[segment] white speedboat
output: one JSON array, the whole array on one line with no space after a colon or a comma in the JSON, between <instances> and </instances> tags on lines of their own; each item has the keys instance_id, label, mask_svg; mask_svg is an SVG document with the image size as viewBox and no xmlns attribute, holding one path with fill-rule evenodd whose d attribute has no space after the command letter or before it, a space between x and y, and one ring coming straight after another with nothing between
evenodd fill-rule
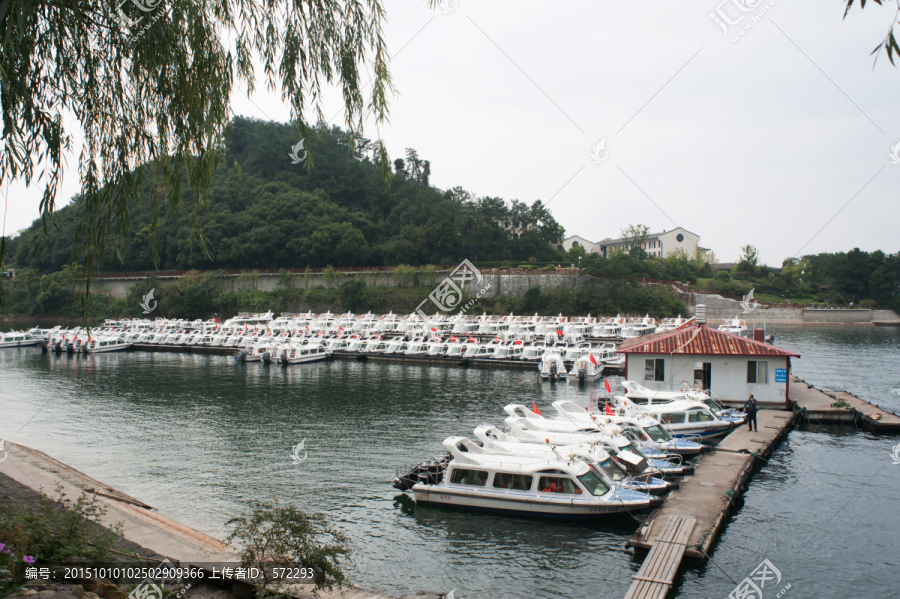
<instances>
[{"instance_id":1,"label":"white speedboat","mask_svg":"<svg viewBox=\"0 0 900 599\"><path fill-rule=\"evenodd\" d=\"M0 348L9 347L21 347L38 345L41 340L28 333L20 331L12 331L14 332L0 333Z\"/></svg>"},{"instance_id":2,"label":"white speedboat","mask_svg":"<svg viewBox=\"0 0 900 599\"><path fill-rule=\"evenodd\" d=\"M604 366L600 364L596 357L591 354L579 358L574 362L571 373L580 381L591 381L596 382L603 376Z\"/></svg>"},{"instance_id":3,"label":"white speedboat","mask_svg":"<svg viewBox=\"0 0 900 599\"><path fill-rule=\"evenodd\" d=\"M413 485L412 489L415 500L418 504L494 512L512 515L558 518L596 518L648 509L660 504L663 499L643 493L611 486L589 464L579 460L537 459L531 457L486 455L463 452L457 447L458 437L450 437L443 443L453 456L444 470L424 482Z\"/></svg>"},{"instance_id":4,"label":"white speedboat","mask_svg":"<svg viewBox=\"0 0 900 599\"><path fill-rule=\"evenodd\" d=\"M729 433L740 424L732 420L724 420L715 415L707 405L701 402L688 399L673 400L661 403L636 404L626 397L622 396L616 396L615 401L617 405L616 415L632 416L649 415L659 421L666 430L674 437L698 437L704 441L708 441L722 437Z\"/></svg>"},{"instance_id":5,"label":"white speedboat","mask_svg":"<svg viewBox=\"0 0 900 599\"><path fill-rule=\"evenodd\" d=\"M662 495L679 486L678 482L670 482L652 476L652 472L634 476L612 459L606 451L598 451L590 445L552 446L545 444L529 443L507 434L492 426L480 426L473 430L479 446L465 448L474 453L491 453L499 455L514 455L536 457L548 457L552 459L569 459L576 456L591 464L605 479L610 484L655 495Z\"/></svg>"},{"instance_id":6,"label":"white speedboat","mask_svg":"<svg viewBox=\"0 0 900 599\"><path fill-rule=\"evenodd\" d=\"M572 401L566 400L556 400L551 405L557 413L556 419L585 424L608 423L618 427L625 434L632 437L641 447L657 454L676 454L686 457L692 457L700 454L708 448L700 443L686 438L675 438L659 425L658 421L648 416L626 417L592 412L586 407L582 409Z\"/></svg>"},{"instance_id":7,"label":"white speedboat","mask_svg":"<svg viewBox=\"0 0 900 599\"><path fill-rule=\"evenodd\" d=\"M91 337L89 341L84 346L84 352L88 354L109 353L109 352L124 351L130 348L134 344L120 337Z\"/></svg>"},{"instance_id":8,"label":"white speedboat","mask_svg":"<svg viewBox=\"0 0 900 599\"><path fill-rule=\"evenodd\" d=\"M720 419L740 424L745 422L746 414L738 409L726 407L711 397L709 393L696 391L688 387L686 383L677 391L654 391L633 381L623 381L622 385L626 390L625 397L639 404L650 403L661 404L673 401L686 399L705 403Z\"/></svg>"},{"instance_id":9,"label":"white speedboat","mask_svg":"<svg viewBox=\"0 0 900 599\"><path fill-rule=\"evenodd\" d=\"M749 330L744 321L737 318L725 320L718 328L718 330L724 332L733 334L744 337L748 336Z\"/></svg>"},{"instance_id":10,"label":"white speedboat","mask_svg":"<svg viewBox=\"0 0 900 599\"><path fill-rule=\"evenodd\" d=\"M317 341L308 341L302 344L294 343L290 343L283 346L280 361L284 364L292 364L316 362L328 359L329 354L326 348Z\"/></svg>"},{"instance_id":11,"label":"white speedboat","mask_svg":"<svg viewBox=\"0 0 900 599\"><path fill-rule=\"evenodd\" d=\"M538 364L541 380L550 380L548 381L562 380L566 378L567 372L564 362L560 353L553 351L548 351L542 355L539 364Z\"/></svg>"}]
</instances>

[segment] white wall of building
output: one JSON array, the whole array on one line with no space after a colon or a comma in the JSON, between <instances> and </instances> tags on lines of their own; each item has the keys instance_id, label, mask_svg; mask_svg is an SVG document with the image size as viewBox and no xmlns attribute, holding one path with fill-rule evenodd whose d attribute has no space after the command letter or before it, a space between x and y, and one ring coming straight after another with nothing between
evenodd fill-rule
<instances>
[{"instance_id":1,"label":"white wall of building","mask_svg":"<svg viewBox=\"0 0 900 599\"><path fill-rule=\"evenodd\" d=\"M666 257L679 248L683 249L689 257L693 256L699 244L700 237L681 228L678 228L659 234L658 240L661 246L662 256ZM681 236L681 241L678 240L679 236Z\"/></svg>"},{"instance_id":2,"label":"white wall of building","mask_svg":"<svg viewBox=\"0 0 900 599\"><path fill-rule=\"evenodd\" d=\"M565 251L569 251L576 243L584 247L587 253L596 253L597 249L594 243L578 235L574 235L565 239L562 243L562 246Z\"/></svg>"},{"instance_id":3,"label":"white wall of building","mask_svg":"<svg viewBox=\"0 0 900 599\"><path fill-rule=\"evenodd\" d=\"M695 363L711 363L711 390L715 398L726 401L745 401L751 393L761 403L785 403L786 382L776 383L776 369L787 369L787 358L780 356L721 356L650 354L626 354L626 378L654 390L676 390L693 387ZM645 363L646 359L664 359L665 382L645 380ZM767 379L765 383L747 383L748 360L767 363Z\"/></svg>"}]
</instances>

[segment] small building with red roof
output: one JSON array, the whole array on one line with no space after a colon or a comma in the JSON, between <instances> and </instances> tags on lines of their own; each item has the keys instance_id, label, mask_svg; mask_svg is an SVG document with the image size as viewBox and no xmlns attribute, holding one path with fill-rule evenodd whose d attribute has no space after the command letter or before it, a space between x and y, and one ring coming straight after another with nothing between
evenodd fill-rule
<instances>
[{"instance_id":1,"label":"small building with red roof","mask_svg":"<svg viewBox=\"0 0 900 599\"><path fill-rule=\"evenodd\" d=\"M627 340L616 351L625 355L625 378L636 382L650 389L668 391L692 388L711 391L711 397L724 402L745 402L751 393L763 405L783 407L789 400L789 376L792 358L800 358L800 355L768 344L710 328L703 324L695 324L673 331L667 331Z\"/></svg>"}]
</instances>

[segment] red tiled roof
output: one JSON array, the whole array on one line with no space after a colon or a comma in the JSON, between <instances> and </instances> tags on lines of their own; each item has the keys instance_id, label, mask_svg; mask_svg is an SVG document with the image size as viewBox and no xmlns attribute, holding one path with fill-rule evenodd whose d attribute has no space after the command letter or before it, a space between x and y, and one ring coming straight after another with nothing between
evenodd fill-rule
<instances>
[{"instance_id":1,"label":"red tiled roof","mask_svg":"<svg viewBox=\"0 0 900 599\"><path fill-rule=\"evenodd\" d=\"M800 357L798 354L781 349L768 344L748 339L701 325L692 326L674 331L667 331L624 341L617 351L621 353L668 354L675 353L693 355L750 355Z\"/></svg>"}]
</instances>

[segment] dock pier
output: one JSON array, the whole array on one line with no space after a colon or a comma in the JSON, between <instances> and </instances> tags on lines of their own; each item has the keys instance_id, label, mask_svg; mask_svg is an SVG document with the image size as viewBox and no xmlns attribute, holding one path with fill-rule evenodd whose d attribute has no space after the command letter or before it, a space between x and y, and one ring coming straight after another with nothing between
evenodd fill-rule
<instances>
[{"instance_id":1,"label":"dock pier","mask_svg":"<svg viewBox=\"0 0 900 599\"><path fill-rule=\"evenodd\" d=\"M758 431L750 431L742 426L731 432L710 452L698 458L693 474L684 478L678 488L670 493L663 504L655 510L644 524L625 545L639 551L650 551L644 563L651 562L647 569L658 568L652 560L658 560L656 546L672 544L672 523L690 517L694 521L679 557L699 561L708 558L716 539L721 532L728 512L744 492L753 474L757 459L766 460L797 424L806 421L827 424L845 424L851 422L872 432L892 434L900 432L900 418L846 392L828 392L814 388L791 376L790 390L792 411L760 410L757 415ZM674 572L667 586L659 582L649 585L643 565L627 594L626 599L663 598L670 587ZM831 407L837 401L843 401L851 407Z\"/></svg>"}]
</instances>

